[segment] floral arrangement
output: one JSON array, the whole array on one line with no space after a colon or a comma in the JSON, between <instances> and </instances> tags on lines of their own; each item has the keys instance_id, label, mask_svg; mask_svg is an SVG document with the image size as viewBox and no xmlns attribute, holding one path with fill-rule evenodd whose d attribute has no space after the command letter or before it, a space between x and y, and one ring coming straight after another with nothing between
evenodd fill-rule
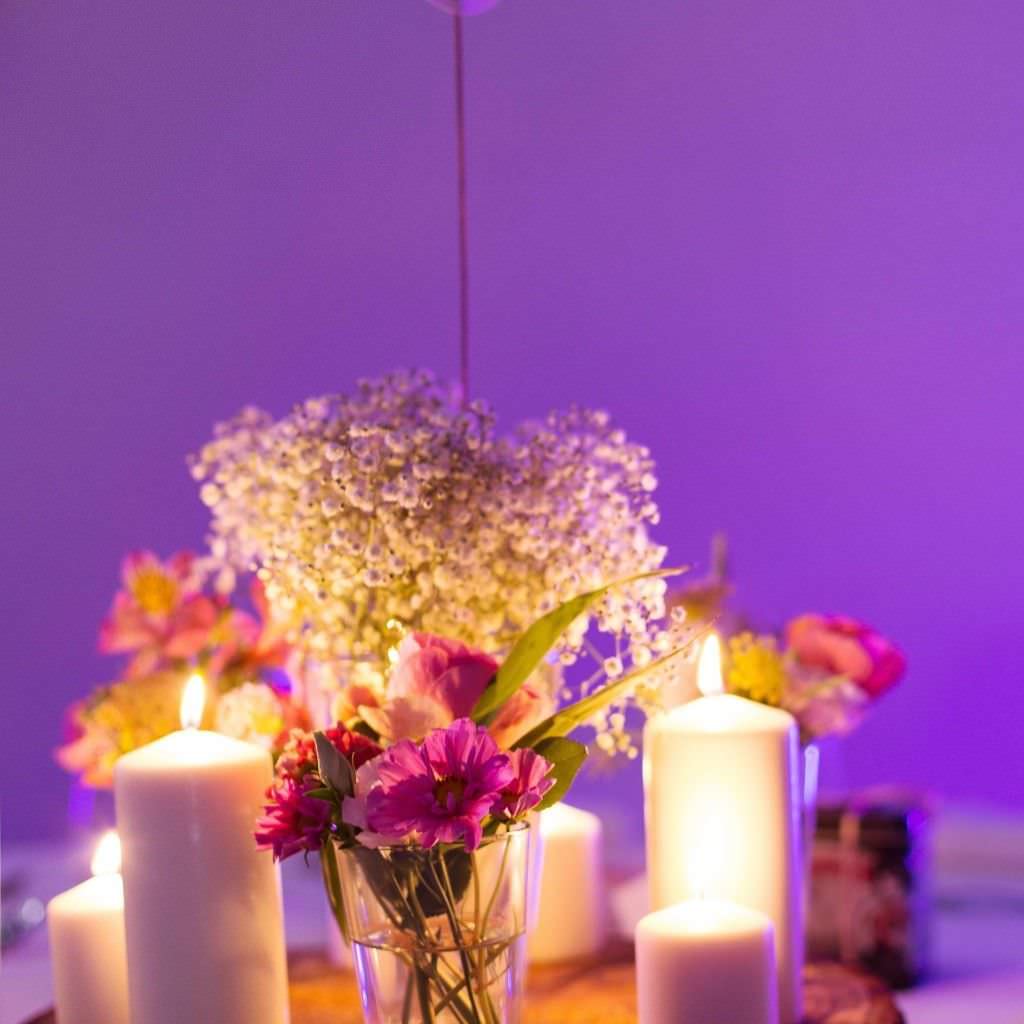
<instances>
[{"instance_id":1,"label":"floral arrangement","mask_svg":"<svg viewBox=\"0 0 1024 1024\"><path fill-rule=\"evenodd\" d=\"M119 756L178 728L181 687L187 674L202 671L215 698L209 708L206 725L277 752L292 727L309 725L309 718L292 683L302 671L302 661L283 636L268 607L260 581L253 579L249 588L250 612L221 592L214 567L188 552L180 552L164 561L150 551L129 553L122 564L122 584L99 631L99 650L127 659L116 679L75 704L68 711L68 739L56 754L59 763L89 787L103 788L111 786L113 765Z\"/></svg>"},{"instance_id":2,"label":"floral arrangement","mask_svg":"<svg viewBox=\"0 0 1024 1024\"><path fill-rule=\"evenodd\" d=\"M866 624L847 616L807 613L790 620L783 629L782 643L773 635L742 632L730 638L726 684L731 691L768 704L784 707L796 717L806 742L832 735L845 735L854 729L877 700L899 682L907 666L903 654L888 640Z\"/></svg>"},{"instance_id":3,"label":"floral arrangement","mask_svg":"<svg viewBox=\"0 0 1024 1024\"><path fill-rule=\"evenodd\" d=\"M604 413L572 408L498 437L493 413L481 402L460 406L455 389L439 384L428 372L399 373L360 383L355 393L308 400L279 420L252 408L222 426L191 463L202 499L212 510L211 550L225 570L254 569L265 585L267 597L292 642L317 659L340 659L365 665L365 682L380 689L403 633L415 631L457 637L493 655L503 654L532 620L574 595L616 578L637 577L634 583L606 595L568 628L555 652L564 666L576 661L591 619L617 643L617 657L640 665L666 648L659 622L664 616L664 581L644 574L660 567L667 552L650 538L647 527L658 522L653 465L648 449L627 441Z\"/></svg>"},{"instance_id":4,"label":"floral arrangement","mask_svg":"<svg viewBox=\"0 0 1024 1024\"><path fill-rule=\"evenodd\" d=\"M849 616L806 613L789 620L779 633L755 631L728 606L734 588L729 578L725 538L718 535L712 545L712 569L704 578L693 580L670 597L669 604L682 612L689 621L710 623L728 638L724 653L726 689L739 695L790 711L797 719L804 742L847 734L857 727L874 703L898 683L906 670L906 658L890 640L869 626Z\"/></svg>"},{"instance_id":5,"label":"floral arrangement","mask_svg":"<svg viewBox=\"0 0 1024 1024\"><path fill-rule=\"evenodd\" d=\"M533 680L564 633L614 590L638 582L629 579L579 595L551 611L523 632L503 661L461 642L421 632L408 634L398 649L383 705L360 705L352 717L318 733L294 730L278 760L265 811L255 830L257 844L278 859L319 851L327 893L343 933L361 945L400 953L406 982L401 1019L437 1020L442 1007L467 1024L501 1018L492 1002L508 989L503 980L512 969L511 951L524 932L522 913L505 906L509 874L518 871L508 847L524 829L527 816L559 801L566 793L587 755L587 748L567 735L644 686L657 688L684 646L606 681L566 707L554 707ZM486 850L501 848L497 872L486 867ZM666 633L672 643L684 634L670 628ZM368 930L367 918L380 921Z\"/></svg>"}]
</instances>

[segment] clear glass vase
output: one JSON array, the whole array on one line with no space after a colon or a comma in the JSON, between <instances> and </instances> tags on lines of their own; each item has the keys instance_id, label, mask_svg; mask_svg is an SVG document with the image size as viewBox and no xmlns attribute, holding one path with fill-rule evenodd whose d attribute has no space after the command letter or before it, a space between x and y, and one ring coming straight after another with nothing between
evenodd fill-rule
<instances>
[{"instance_id":1,"label":"clear glass vase","mask_svg":"<svg viewBox=\"0 0 1024 1024\"><path fill-rule=\"evenodd\" d=\"M444 844L428 850L417 847L354 848L338 851L338 883L366 1024L517 1024L521 1019L525 948L529 827L521 824L503 834L485 839L472 853L460 845Z\"/></svg>"}]
</instances>

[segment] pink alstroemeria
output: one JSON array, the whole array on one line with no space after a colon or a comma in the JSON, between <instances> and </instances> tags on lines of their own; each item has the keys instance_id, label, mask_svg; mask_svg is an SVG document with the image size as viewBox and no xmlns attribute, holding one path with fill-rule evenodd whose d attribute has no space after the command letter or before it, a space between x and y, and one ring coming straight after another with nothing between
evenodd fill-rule
<instances>
[{"instance_id":1,"label":"pink alstroemeria","mask_svg":"<svg viewBox=\"0 0 1024 1024\"><path fill-rule=\"evenodd\" d=\"M515 774L508 756L502 754L488 733L464 717L444 729L432 731L420 745L405 739L391 747L379 758L378 784L368 795L366 819L369 830L400 843L414 837L428 849L440 842L464 841L467 850L475 850L481 842L483 822L498 802L504 789L513 783Z\"/></svg>"},{"instance_id":2,"label":"pink alstroemeria","mask_svg":"<svg viewBox=\"0 0 1024 1024\"><path fill-rule=\"evenodd\" d=\"M398 659L388 683L387 697L382 706L359 706L358 711L372 727L388 740L419 739L433 729L444 728L458 719L468 717L483 691L498 670L498 662L490 655L457 641L415 631L404 638L398 650ZM502 708L489 730L497 745L505 749L554 711L554 699L538 681L531 679L524 684Z\"/></svg>"},{"instance_id":3,"label":"pink alstroemeria","mask_svg":"<svg viewBox=\"0 0 1024 1024\"><path fill-rule=\"evenodd\" d=\"M243 676L259 676L264 670L284 669L293 653L291 646L286 640L284 627L272 615L263 584L257 577L252 577L249 587L249 596L256 615L251 615L241 609L233 608L221 617L208 639L214 647L206 669L211 675L232 674Z\"/></svg>"},{"instance_id":4,"label":"pink alstroemeria","mask_svg":"<svg viewBox=\"0 0 1024 1024\"><path fill-rule=\"evenodd\" d=\"M151 551L129 553L122 565L123 589L116 594L111 610L101 626L99 645L102 651L111 653L137 652L125 674L132 678L145 675L156 669L165 659L191 659L206 647L224 606L222 602L201 592L202 580L193 553L181 552L163 562Z\"/></svg>"}]
</instances>

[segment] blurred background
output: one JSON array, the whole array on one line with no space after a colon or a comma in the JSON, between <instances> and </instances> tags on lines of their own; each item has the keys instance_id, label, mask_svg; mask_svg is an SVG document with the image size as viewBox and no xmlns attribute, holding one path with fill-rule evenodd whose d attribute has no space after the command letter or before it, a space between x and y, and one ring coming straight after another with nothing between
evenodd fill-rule
<instances>
[{"instance_id":1,"label":"blurred background","mask_svg":"<svg viewBox=\"0 0 1024 1024\"><path fill-rule=\"evenodd\" d=\"M493 402L504 425L574 402L604 407L658 458L663 537L673 562L705 563L712 532L728 532L741 605L766 626L804 610L843 611L867 620L905 647L909 677L830 758L835 781L848 785L898 781L925 787L961 804L1024 806L1024 768L1018 751L1024 694L1019 644L1024 551L1020 520L1024 299L1022 6L1012 0L934 0L758 3L753 0L510 0L466 26L475 394ZM456 256L450 20L420 0L228 0L165 6L8 1L0 5L0 78L6 143L0 151L0 425L5 493L0 509L5 672L0 734L5 839L55 836L64 828L68 781L52 760L64 707L111 673L95 642L127 549L201 547L208 517L183 462L222 420L250 402L282 414L294 402L403 365L456 375Z\"/></svg>"}]
</instances>

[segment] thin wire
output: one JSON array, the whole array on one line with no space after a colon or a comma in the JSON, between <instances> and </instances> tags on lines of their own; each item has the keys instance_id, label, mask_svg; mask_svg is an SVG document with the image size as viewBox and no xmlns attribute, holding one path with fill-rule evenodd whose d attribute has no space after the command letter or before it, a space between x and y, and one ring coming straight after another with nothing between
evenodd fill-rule
<instances>
[{"instance_id":1,"label":"thin wire","mask_svg":"<svg viewBox=\"0 0 1024 1024\"><path fill-rule=\"evenodd\" d=\"M469 401L469 268L465 97L464 80L464 56L461 12L457 11L452 15L453 27L456 131L457 153L458 197L459 285L459 339L461 396L464 407Z\"/></svg>"}]
</instances>

